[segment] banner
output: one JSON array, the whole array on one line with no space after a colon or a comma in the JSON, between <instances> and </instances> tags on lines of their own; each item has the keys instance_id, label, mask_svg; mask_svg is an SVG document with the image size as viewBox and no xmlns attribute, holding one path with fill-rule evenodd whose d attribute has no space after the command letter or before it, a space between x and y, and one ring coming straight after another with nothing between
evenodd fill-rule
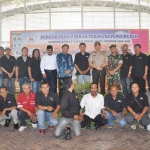
<instances>
[{"instance_id":1,"label":"banner","mask_svg":"<svg viewBox=\"0 0 150 150\"><path fill-rule=\"evenodd\" d=\"M132 53L134 53L134 45L137 44L141 44L143 53L148 54L149 52L149 30L147 29L139 29L123 30L108 30L98 29L94 30L50 30L44 31L46 30L40 31L11 31L10 36L11 45L12 53L15 57L17 57L21 55L21 48L26 46L29 50L29 54L31 57L33 49L37 48L40 49L41 55L41 56L45 54L47 45L52 45L54 50L54 53L59 53L63 50L61 48L63 44L68 44L69 46L69 53L70 53L74 56L75 54L79 52L79 44L82 42L86 43L87 48L87 52L91 52L94 51L94 42L97 41L101 42L102 47L101 50L107 52L105 53L110 54L109 46L112 44L116 44L117 45L117 49L119 53L123 53L122 52L121 48L123 44L127 44L131 50Z\"/></svg>"}]
</instances>

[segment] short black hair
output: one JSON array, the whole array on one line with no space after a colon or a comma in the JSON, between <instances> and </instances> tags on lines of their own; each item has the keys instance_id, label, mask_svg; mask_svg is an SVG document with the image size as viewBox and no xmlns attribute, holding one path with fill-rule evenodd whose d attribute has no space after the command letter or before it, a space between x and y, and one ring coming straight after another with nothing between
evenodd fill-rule
<instances>
[{"instance_id":1,"label":"short black hair","mask_svg":"<svg viewBox=\"0 0 150 150\"><path fill-rule=\"evenodd\" d=\"M53 51L53 46L52 45L48 45L47 48L48 49L52 49Z\"/></svg>"},{"instance_id":2,"label":"short black hair","mask_svg":"<svg viewBox=\"0 0 150 150\"><path fill-rule=\"evenodd\" d=\"M80 43L79 46L83 45L86 46L86 44L84 43Z\"/></svg>"},{"instance_id":3,"label":"short black hair","mask_svg":"<svg viewBox=\"0 0 150 150\"><path fill-rule=\"evenodd\" d=\"M0 49L3 50L4 50L4 47L0 46Z\"/></svg>"},{"instance_id":4,"label":"short black hair","mask_svg":"<svg viewBox=\"0 0 150 150\"><path fill-rule=\"evenodd\" d=\"M98 88L98 84L96 83L91 83L90 85L90 89L92 85L97 85L97 89Z\"/></svg>"},{"instance_id":5,"label":"short black hair","mask_svg":"<svg viewBox=\"0 0 150 150\"><path fill-rule=\"evenodd\" d=\"M118 85L114 85L116 84L112 85L109 85L109 88L108 88L110 91L112 87L116 87L118 91L118 88L119 90Z\"/></svg>"},{"instance_id":6,"label":"short black hair","mask_svg":"<svg viewBox=\"0 0 150 150\"><path fill-rule=\"evenodd\" d=\"M63 82L63 86L65 89L69 89L70 88L73 81L71 80L73 79L68 79Z\"/></svg>"},{"instance_id":7,"label":"short black hair","mask_svg":"<svg viewBox=\"0 0 150 150\"><path fill-rule=\"evenodd\" d=\"M137 84L139 88L140 88L139 84L136 82L131 82L130 86L130 90L133 84Z\"/></svg>"},{"instance_id":8,"label":"short black hair","mask_svg":"<svg viewBox=\"0 0 150 150\"><path fill-rule=\"evenodd\" d=\"M62 48L66 46L67 46L69 50L69 45L68 44L64 44L63 46L62 44Z\"/></svg>"},{"instance_id":9,"label":"short black hair","mask_svg":"<svg viewBox=\"0 0 150 150\"><path fill-rule=\"evenodd\" d=\"M0 86L0 90L4 88L6 91L8 90L6 86L2 86L1 88Z\"/></svg>"},{"instance_id":10,"label":"short black hair","mask_svg":"<svg viewBox=\"0 0 150 150\"><path fill-rule=\"evenodd\" d=\"M42 80L40 87L42 87L42 85L48 84L49 87L49 83L45 80L43 82Z\"/></svg>"},{"instance_id":11,"label":"short black hair","mask_svg":"<svg viewBox=\"0 0 150 150\"><path fill-rule=\"evenodd\" d=\"M138 46L139 47L141 48L141 45L140 44L136 44L135 43L134 48Z\"/></svg>"},{"instance_id":12,"label":"short black hair","mask_svg":"<svg viewBox=\"0 0 150 150\"><path fill-rule=\"evenodd\" d=\"M28 48L27 47L23 47L21 50L22 52L23 49L27 49L28 52Z\"/></svg>"}]
</instances>

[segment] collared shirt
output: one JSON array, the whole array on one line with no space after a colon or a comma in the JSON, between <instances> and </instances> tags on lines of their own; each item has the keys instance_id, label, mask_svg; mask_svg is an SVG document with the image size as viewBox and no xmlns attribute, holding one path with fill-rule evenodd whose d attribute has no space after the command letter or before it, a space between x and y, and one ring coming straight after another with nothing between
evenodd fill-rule
<instances>
[{"instance_id":1,"label":"collared shirt","mask_svg":"<svg viewBox=\"0 0 150 150\"><path fill-rule=\"evenodd\" d=\"M140 53L137 57L135 53L135 55L133 55L133 66L132 73L132 77L135 77L142 78L145 72L145 66L148 66L148 60L146 55L142 53Z\"/></svg>"},{"instance_id":2,"label":"collared shirt","mask_svg":"<svg viewBox=\"0 0 150 150\"><path fill-rule=\"evenodd\" d=\"M6 55L4 56L0 59L0 66L4 68L7 72L12 73L13 69L16 65L16 60L14 56L10 56L8 59ZM3 74L3 78L9 78L8 75L8 73L7 75L4 71ZM12 77L13 78L15 78L15 72Z\"/></svg>"},{"instance_id":3,"label":"collared shirt","mask_svg":"<svg viewBox=\"0 0 150 150\"><path fill-rule=\"evenodd\" d=\"M88 60L89 61L96 65L96 66L100 66L104 64L108 59L108 57L105 52L100 52L102 51L98 52L94 52L96 51L92 52L91 53Z\"/></svg>"},{"instance_id":4,"label":"collared shirt","mask_svg":"<svg viewBox=\"0 0 150 150\"><path fill-rule=\"evenodd\" d=\"M57 61L58 71L59 77L67 77L72 76L72 73L68 74L66 74L66 70L70 70L73 71L74 67L72 57L72 55L67 53L68 54L61 53L57 55Z\"/></svg>"},{"instance_id":5,"label":"collared shirt","mask_svg":"<svg viewBox=\"0 0 150 150\"><path fill-rule=\"evenodd\" d=\"M86 52L84 53L86 54L83 54L80 52L76 54L75 57L74 64L76 64L82 72L83 71L84 71L88 69L89 65L88 59L90 54ZM76 75L80 75L79 71L77 69ZM90 70L85 74L86 75L90 75Z\"/></svg>"},{"instance_id":6,"label":"collared shirt","mask_svg":"<svg viewBox=\"0 0 150 150\"><path fill-rule=\"evenodd\" d=\"M133 62L133 60L132 55L131 55L128 53L125 55L122 54L123 64L121 68L121 77L127 77L127 74L128 76L130 66L132 66Z\"/></svg>"},{"instance_id":7,"label":"collared shirt","mask_svg":"<svg viewBox=\"0 0 150 150\"><path fill-rule=\"evenodd\" d=\"M13 97L15 96L11 94L7 94L7 96L5 100L4 99L1 95L0 98L0 109L1 113L5 108L10 108L16 106L17 106L15 97ZM12 111L6 111L6 115L8 116L8 114Z\"/></svg>"},{"instance_id":8,"label":"collared shirt","mask_svg":"<svg viewBox=\"0 0 150 150\"><path fill-rule=\"evenodd\" d=\"M134 96L131 92L127 97L126 99L127 101L127 107L131 107L136 113L141 113L143 110L137 103L134 99L133 95ZM135 97L138 101L143 107L143 108L147 106L148 107L149 106L148 101L147 95L144 93L140 92L137 97Z\"/></svg>"},{"instance_id":9,"label":"collared shirt","mask_svg":"<svg viewBox=\"0 0 150 150\"><path fill-rule=\"evenodd\" d=\"M50 106L54 108L54 110L52 112L55 110L58 105L60 105L60 100L57 95L56 93L50 91L47 96L46 98L42 92L38 92L36 95L36 106L40 105L45 106ZM46 111L48 111L47 109Z\"/></svg>"},{"instance_id":10,"label":"collared shirt","mask_svg":"<svg viewBox=\"0 0 150 150\"><path fill-rule=\"evenodd\" d=\"M32 58L31 59L28 64L28 67L32 68L31 69L32 78L36 81L41 81L42 80L42 76L40 68L40 61L42 60L38 59Z\"/></svg>"},{"instance_id":11,"label":"collared shirt","mask_svg":"<svg viewBox=\"0 0 150 150\"><path fill-rule=\"evenodd\" d=\"M45 74L45 70L53 70L57 69L57 63L56 59L57 55L53 53L54 54L50 55L47 54L43 56L42 57L40 66L42 74Z\"/></svg>"},{"instance_id":12,"label":"collared shirt","mask_svg":"<svg viewBox=\"0 0 150 150\"><path fill-rule=\"evenodd\" d=\"M93 119L99 114L101 114L101 109L104 108L104 97L100 94L97 93L97 96L95 98L91 96L91 93L84 95L82 99L80 104L83 109L85 106L85 112L83 113Z\"/></svg>"},{"instance_id":13,"label":"collared shirt","mask_svg":"<svg viewBox=\"0 0 150 150\"><path fill-rule=\"evenodd\" d=\"M79 101L77 94L73 91L73 92L68 91L70 90L65 90L63 93L61 100L61 109L62 117L71 118L72 118L76 115L79 115L80 107L81 109Z\"/></svg>"},{"instance_id":14,"label":"collared shirt","mask_svg":"<svg viewBox=\"0 0 150 150\"><path fill-rule=\"evenodd\" d=\"M30 57L27 57L26 61L24 63L23 57L21 56L17 58L16 65L18 68L18 78L22 78L27 77L28 78L29 77L28 72L28 64L31 59Z\"/></svg>"},{"instance_id":15,"label":"collared shirt","mask_svg":"<svg viewBox=\"0 0 150 150\"><path fill-rule=\"evenodd\" d=\"M126 108L126 103L125 99L122 95L118 94L117 95L116 99L114 100L111 94L108 94L105 98L104 102L104 106L107 107L108 107L113 110L117 112L117 113L122 112L123 108Z\"/></svg>"},{"instance_id":16,"label":"collared shirt","mask_svg":"<svg viewBox=\"0 0 150 150\"><path fill-rule=\"evenodd\" d=\"M108 56L108 62L109 70L112 71L118 67L120 63L121 65L123 63L122 58L120 54L116 53L115 55L111 54ZM120 69L117 71L120 72Z\"/></svg>"},{"instance_id":17,"label":"collared shirt","mask_svg":"<svg viewBox=\"0 0 150 150\"><path fill-rule=\"evenodd\" d=\"M25 109L30 111L31 113L35 113L36 108L35 103L35 98L36 94L32 92L28 95L30 96L28 98L25 93L22 93L18 95L18 102L17 106L18 108L21 107L25 108Z\"/></svg>"}]
</instances>

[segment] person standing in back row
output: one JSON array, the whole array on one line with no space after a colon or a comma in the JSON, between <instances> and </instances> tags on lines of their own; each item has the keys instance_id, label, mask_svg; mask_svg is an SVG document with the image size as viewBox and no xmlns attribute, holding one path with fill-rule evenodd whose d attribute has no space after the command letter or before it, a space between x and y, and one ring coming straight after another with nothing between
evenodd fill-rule
<instances>
[{"instance_id":1,"label":"person standing in back row","mask_svg":"<svg viewBox=\"0 0 150 150\"><path fill-rule=\"evenodd\" d=\"M49 83L50 87L51 87L50 90L51 91L56 93L57 89L57 63L56 59L57 55L53 53L53 46L49 45L47 47L47 54L42 57L40 66L43 78L45 80Z\"/></svg>"},{"instance_id":2,"label":"person standing in back row","mask_svg":"<svg viewBox=\"0 0 150 150\"><path fill-rule=\"evenodd\" d=\"M135 44L134 47L135 51L135 55L133 55L133 67L132 72L133 82L137 82L140 88L140 92L145 92L145 80L147 79L148 69L148 59L146 55L141 52L141 45L139 44Z\"/></svg>"},{"instance_id":3,"label":"person standing in back row","mask_svg":"<svg viewBox=\"0 0 150 150\"><path fill-rule=\"evenodd\" d=\"M104 53L106 52L101 52L101 46L100 42L95 42L94 46L96 51L92 52L89 57L89 65L93 68L92 75L92 79L94 84L95 82L98 86L99 79L100 81L101 93L104 94L105 94L105 80L106 72L105 68L108 64L108 58L106 54Z\"/></svg>"},{"instance_id":4,"label":"person standing in back row","mask_svg":"<svg viewBox=\"0 0 150 150\"><path fill-rule=\"evenodd\" d=\"M31 59L32 58L28 57L28 48L24 47L23 47L21 51L22 52L22 56L18 57L16 63L16 80L19 81L20 89L20 93L21 93L23 92L22 87L24 83L30 83L30 81L28 71L28 64Z\"/></svg>"}]
</instances>

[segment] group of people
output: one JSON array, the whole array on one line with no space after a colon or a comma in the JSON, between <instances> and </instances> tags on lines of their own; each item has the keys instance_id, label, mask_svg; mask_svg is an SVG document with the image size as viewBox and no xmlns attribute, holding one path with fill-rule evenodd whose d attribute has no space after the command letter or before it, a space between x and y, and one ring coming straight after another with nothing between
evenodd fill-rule
<instances>
[{"instance_id":1,"label":"group of people","mask_svg":"<svg viewBox=\"0 0 150 150\"><path fill-rule=\"evenodd\" d=\"M142 129L150 125L150 121L148 113L150 93L148 91L145 95L145 81L150 81L148 77L150 74L149 63L150 65L150 57L142 53L140 44L134 44L135 55L128 54L128 45L122 45L122 55L117 53L116 45L114 44L110 46L111 55L107 56L106 53L101 51L101 42L95 42L94 45L95 50L90 55L86 50L86 44L81 42L79 46L80 52L76 54L73 63L72 55L68 53L69 45L65 44L62 47L62 53L56 55L53 51L53 47L50 45L47 46L47 54L40 58L40 53L39 49L33 49L32 58L28 57L28 50L25 46L21 49L22 55L16 59L11 55L11 51L9 47L6 48L0 47L0 82L1 86L0 91L0 123L6 127L8 127L12 117L14 122L14 129L19 129L19 131L23 131L27 126L26 119L30 119L33 128L39 127L41 134L44 134L46 129L45 120L48 120L48 128L52 128L56 125L55 134L55 138L62 138L71 139L71 129L69 124L72 124L76 136L81 135L81 128L85 127L90 130L91 126L91 121L95 122L94 126L96 130L99 130L101 126L107 125L109 129L113 127L114 119L120 128L124 128L128 122L133 130L137 128L137 122L139 122L139 127ZM92 82L90 85L90 93L83 96L80 103L77 95L74 91L74 83L72 80L72 73L75 66L77 80L79 84L90 83L91 78L90 71L92 68ZM20 90L17 103L14 96L15 92L15 77L18 82L19 80ZM105 91L105 78L107 74L107 81L108 79L109 94L104 97ZM57 76L59 81L59 97L57 94ZM122 87L123 89L123 95L117 92ZM101 94L97 93L100 84ZM61 112L61 118L59 119L58 112ZM18 118L20 121L20 128L18 124Z\"/></svg>"}]
</instances>

